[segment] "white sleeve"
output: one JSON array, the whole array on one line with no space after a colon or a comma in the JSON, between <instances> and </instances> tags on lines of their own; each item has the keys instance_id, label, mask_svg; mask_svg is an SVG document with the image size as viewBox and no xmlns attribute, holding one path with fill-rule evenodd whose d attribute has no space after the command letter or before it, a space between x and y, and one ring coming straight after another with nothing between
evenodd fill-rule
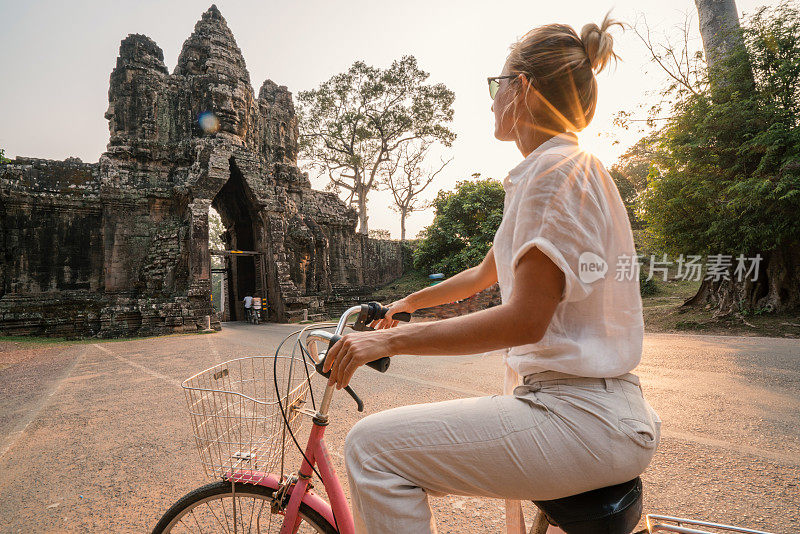
<instances>
[{"instance_id":1,"label":"white sleeve","mask_svg":"<svg viewBox=\"0 0 800 534\"><path fill-rule=\"evenodd\" d=\"M579 275L581 255L587 252L595 253L608 263L608 258L603 257L605 233L605 219L597 199L586 183L586 178L579 167L573 167L573 172L569 174L559 168L550 168L544 173L527 177L520 186L524 188L518 210L513 234L511 267L514 271L520 259L533 247L539 248L565 274L565 287L560 301L573 302L587 298L592 290L592 283L584 283Z\"/></svg>"}]
</instances>

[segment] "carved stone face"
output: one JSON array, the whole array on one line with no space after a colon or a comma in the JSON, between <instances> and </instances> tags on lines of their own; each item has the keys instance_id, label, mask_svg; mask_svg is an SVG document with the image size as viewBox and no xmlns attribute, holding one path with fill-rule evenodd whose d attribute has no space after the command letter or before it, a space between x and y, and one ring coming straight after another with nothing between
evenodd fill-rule
<instances>
[{"instance_id":1,"label":"carved stone face","mask_svg":"<svg viewBox=\"0 0 800 534\"><path fill-rule=\"evenodd\" d=\"M109 131L113 133L115 131L116 127L114 119L115 117L115 107L113 102L109 102L108 107L104 114L104 118L109 121Z\"/></svg>"},{"instance_id":2,"label":"carved stone face","mask_svg":"<svg viewBox=\"0 0 800 534\"><path fill-rule=\"evenodd\" d=\"M211 88L212 111L217 115L220 121L220 129L244 138L247 132L250 121L252 96L251 91L246 85L240 82L235 85L218 85Z\"/></svg>"}]
</instances>

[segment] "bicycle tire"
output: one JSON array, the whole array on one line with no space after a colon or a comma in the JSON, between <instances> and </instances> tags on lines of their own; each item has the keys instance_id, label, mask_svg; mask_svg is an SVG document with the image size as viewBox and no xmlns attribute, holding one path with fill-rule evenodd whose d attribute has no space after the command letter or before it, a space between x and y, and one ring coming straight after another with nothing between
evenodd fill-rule
<instances>
[{"instance_id":1,"label":"bicycle tire","mask_svg":"<svg viewBox=\"0 0 800 534\"><path fill-rule=\"evenodd\" d=\"M195 489L181 498L168 509L153 529L152 534L169 534L181 521L185 517L196 508L215 499L221 499L232 495L230 482L220 480ZM338 534L338 530L321 515L305 503L301 503L299 513L303 521L317 532L321 534ZM273 499L274 490L265 486L240 483L236 482L235 491L237 498L250 496L255 498L267 500L270 504ZM273 523L276 533L280 527L280 523ZM227 524L227 514L225 520Z\"/></svg>"}]
</instances>

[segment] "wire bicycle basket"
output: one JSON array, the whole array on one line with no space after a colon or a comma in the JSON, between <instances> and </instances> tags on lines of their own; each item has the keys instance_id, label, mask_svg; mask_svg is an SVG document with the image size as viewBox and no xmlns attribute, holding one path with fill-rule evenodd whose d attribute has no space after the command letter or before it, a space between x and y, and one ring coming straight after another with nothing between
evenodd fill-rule
<instances>
[{"instance_id":1,"label":"wire bicycle basket","mask_svg":"<svg viewBox=\"0 0 800 534\"><path fill-rule=\"evenodd\" d=\"M308 376L314 372L313 366L299 357L290 356L238 357L195 374L182 383L192 424L194 436L201 462L207 475L216 478L228 478L234 473L256 483L276 468L283 455L286 443L290 439L286 421L292 432L297 432L303 419L295 408L304 403L310 387ZM276 380L281 395L276 394ZM285 422L281 409L286 415Z\"/></svg>"}]
</instances>

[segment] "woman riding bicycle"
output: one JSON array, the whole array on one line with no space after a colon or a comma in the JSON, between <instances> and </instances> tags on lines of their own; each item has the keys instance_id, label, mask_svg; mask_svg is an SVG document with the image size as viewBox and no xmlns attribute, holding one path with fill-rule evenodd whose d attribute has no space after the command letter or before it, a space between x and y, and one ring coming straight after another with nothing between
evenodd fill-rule
<instances>
[{"instance_id":1,"label":"woman riding bicycle","mask_svg":"<svg viewBox=\"0 0 800 534\"><path fill-rule=\"evenodd\" d=\"M436 532L427 495L455 494L509 499L550 500L632 480L646 469L660 440L660 419L643 397L637 376L630 373L642 358L643 322L636 256L629 220L615 184L597 158L579 148L575 133L586 127L593 117L598 96L595 76L614 55L608 28L615 23L606 16L601 26L587 24L578 35L569 25L551 24L533 29L512 47L500 76L490 79L496 139L515 142L524 158L502 182L506 193L503 219L484 262L439 284L416 292L391 305L391 313L406 312L460 300L499 282L503 304L473 314L440 321L398 326L389 316L376 324L377 332L351 332L330 350L325 367L332 366L331 382L347 386L356 368L385 355L452 355L504 350L508 376L506 394L400 407L368 416L357 423L346 437L345 456L356 526L359 532ZM614 266L626 262L634 267L620 274Z\"/></svg>"}]
</instances>

